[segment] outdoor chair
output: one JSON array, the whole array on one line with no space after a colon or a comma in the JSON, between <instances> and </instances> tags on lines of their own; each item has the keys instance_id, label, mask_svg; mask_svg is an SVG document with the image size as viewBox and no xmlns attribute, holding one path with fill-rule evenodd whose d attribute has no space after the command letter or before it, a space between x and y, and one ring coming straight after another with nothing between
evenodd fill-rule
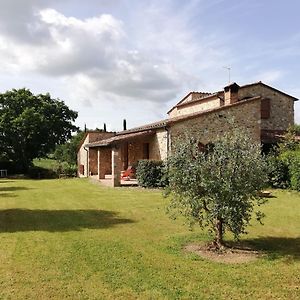
<instances>
[{"instance_id":1,"label":"outdoor chair","mask_svg":"<svg viewBox=\"0 0 300 300\"><path fill-rule=\"evenodd\" d=\"M135 177L135 168L132 166L128 166L127 170L123 171L121 175L121 180L127 180L129 181L130 179Z\"/></svg>"}]
</instances>

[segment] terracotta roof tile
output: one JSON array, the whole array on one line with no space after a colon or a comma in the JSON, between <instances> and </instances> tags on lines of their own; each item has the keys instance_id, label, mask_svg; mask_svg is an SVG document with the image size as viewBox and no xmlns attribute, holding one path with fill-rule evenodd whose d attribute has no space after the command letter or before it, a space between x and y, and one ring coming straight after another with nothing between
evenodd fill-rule
<instances>
[{"instance_id":1,"label":"terracotta roof tile","mask_svg":"<svg viewBox=\"0 0 300 300\"><path fill-rule=\"evenodd\" d=\"M116 135L122 135L130 133L142 131L149 130L153 129L162 128L165 126L166 126L168 119L163 119L165 120L162 120L152 123L137 127L123 131L117 132Z\"/></svg>"},{"instance_id":2,"label":"terracotta roof tile","mask_svg":"<svg viewBox=\"0 0 300 300\"><path fill-rule=\"evenodd\" d=\"M148 136L155 134L155 131L153 130L147 130L149 131L145 131L130 133L122 135L117 135L107 139L96 142L91 143L84 145L87 147L91 148L95 147L99 147L108 146L113 144L117 142L128 140L135 138L141 137Z\"/></svg>"},{"instance_id":3,"label":"terracotta roof tile","mask_svg":"<svg viewBox=\"0 0 300 300\"><path fill-rule=\"evenodd\" d=\"M247 103L251 101L253 101L263 98L260 96L255 96L257 97L253 97L246 100L239 101L235 103L227 105L225 105L211 109L199 112L196 112L180 116L175 117L168 120L167 124L170 124L178 122L183 120L190 119L207 114L218 111L223 110L236 106L241 105Z\"/></svg>"}]
</instances>

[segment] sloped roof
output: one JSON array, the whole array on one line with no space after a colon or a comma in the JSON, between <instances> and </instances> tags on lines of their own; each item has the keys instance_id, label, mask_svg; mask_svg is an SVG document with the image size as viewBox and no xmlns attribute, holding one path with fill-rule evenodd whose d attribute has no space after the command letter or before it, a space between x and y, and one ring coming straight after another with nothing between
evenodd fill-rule
<instances>
[{"instance_id":1,"label":"sloped roof","mask_svg":"<svg viewBox=\"0 0 300 300\"><path fill-rule=\"evenodd\" d=\"M129 140L140 137L150 136L155 134L155 130L147 130L149 131L144 131L131 133L120 135L116 135L110 138L96 142L91 143L84 145L87 147L91 148L95 147L99 147L108 146L113 144L117 142Z\"/></svg>"},{"instance_id":2,"label":"sloped roof","mask_svg":"<svg viewBox=\"0 0 300 300\"><path fill-rule=\"evenodd\" d=\"M222 91L218 91L213 93L209 93L205 92L206 93L198 92L191 92L188 94L182 99L174 106L170 109L167 113L171 112L174 108L179 107L204 100L211 98L209 97L218 96L216 97L220 96L220 94L224 92L223 89ZM273 87L266 84L261 81L257 81L259 82L256 82L244 85L239 87L240 89L256 85L261 85L268 88L273 90L283 95L291 98L295 101L298 101L298 98L295 97L288 94ZM201 96L187 102L184 102L185 99L193 93L197 93L202 94ZM225 88L233 85L237 83L232 83L228 85Z\"/></svg>"},{"instance_id":3,"label":"sloped roof","mask_svg":"<svg viewBox=\"0 0 300 300\"><path fill-rule=\"evenodd\" d=\"M81 140L77 148L77 151L79 151L79 150L82 146L84 142L89 134L96 135L96 136L98 135L102 135L106 133L116 134L114 133L116 132L106 132L103 130L89 130L85 132L84 135Z\"/></svg>"},{"instance_id":4,"label":"sloped roof","mask_svg":"<svg viewBox=\"0 0 300 300\"><path fill-rule=\"evenodd\" d=\"M169 119L167 124L177 123L177 122L189 119L192 119L197 117L200 116L215 112L223 110L236 106L255 101L263 98L260 96L256 96L251 98L250 98L236 102L232 104L225 105L218 107L210 109L204 111L196 112L180 116L174 117Z\"/></svg>"},{"instance_id":5,"label":"sloped roof","mask_svg":"<svg viewBox=\"0 0 300 300\"><path fill-rule=\"evenodd\" d=\"M210 96L216 93L204 92L197 92L194 91L190 92L185 96L174 106L166 113L168 113L176 107L178 107L178 106L194 102L195 101L199 101L197 100L203 99ZM193 94L198 94L198 98L197 96L196 99L193 99L186 102L183 102L191 95Z\"/></svg>"},{"instance_id":6,"label":"sloped roof","mask_svg":"<svg viewBox=\"0 0 300 300\"><path fill-rule=\"evenodd\" d=\"M130 133L142 131L154 129L163 128L165 126L166 126L168 119L164 119L153 123L146 124L142 126L137 127L123 131L117 132L116 135L122 135Z\"/></svg>"},{"instance_id":7,"label":"sloped roof","mask_svg":"<svg viewBox=\"0 0 300 300\"><path fill-rule=\"evenodd\" d=\"M299 99L286 93L271 86L266 84L261 81L258 81L258 82L247 84L239 87L241 88L245 88L251 86L257 85L261 85L279 93L283 95L291 98L295 101L298 101Z\"/></svg>"}]
</instances>

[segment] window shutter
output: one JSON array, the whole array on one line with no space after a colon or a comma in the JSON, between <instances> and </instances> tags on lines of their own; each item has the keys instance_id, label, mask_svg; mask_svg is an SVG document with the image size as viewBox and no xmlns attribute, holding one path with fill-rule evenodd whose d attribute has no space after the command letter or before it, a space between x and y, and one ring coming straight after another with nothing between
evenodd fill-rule
<instances>
[{"instance_id":1,"label":"window shutter","mask_svg":"<svg viewBox=\"0 0 300 300\"><path fill-rule=\"evenodd\" d=\"M271 108L270 103L270 99L262 99L261 102L261 117L262 119L266 119L270 118L270 110Z\"/></svg>"}]
</instances>

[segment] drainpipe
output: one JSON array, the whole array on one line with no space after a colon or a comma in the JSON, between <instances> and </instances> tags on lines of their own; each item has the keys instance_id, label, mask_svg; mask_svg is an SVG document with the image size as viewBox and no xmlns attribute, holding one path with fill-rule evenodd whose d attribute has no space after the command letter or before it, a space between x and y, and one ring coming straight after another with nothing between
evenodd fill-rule
<instances>
[{"instance_id":1,"label":"drainpipe","mask_svg":"<svg viewBox=\"0 0 300 300\"><path fill-rule=\"evenodd\" d=\"M87 166L86 171L87 176L86 177L90 176L89 175L89 150L87 150L87 149L84 145L83 149L86 151L87 154L86 165Z\"/></svg>"}]
</instances>

